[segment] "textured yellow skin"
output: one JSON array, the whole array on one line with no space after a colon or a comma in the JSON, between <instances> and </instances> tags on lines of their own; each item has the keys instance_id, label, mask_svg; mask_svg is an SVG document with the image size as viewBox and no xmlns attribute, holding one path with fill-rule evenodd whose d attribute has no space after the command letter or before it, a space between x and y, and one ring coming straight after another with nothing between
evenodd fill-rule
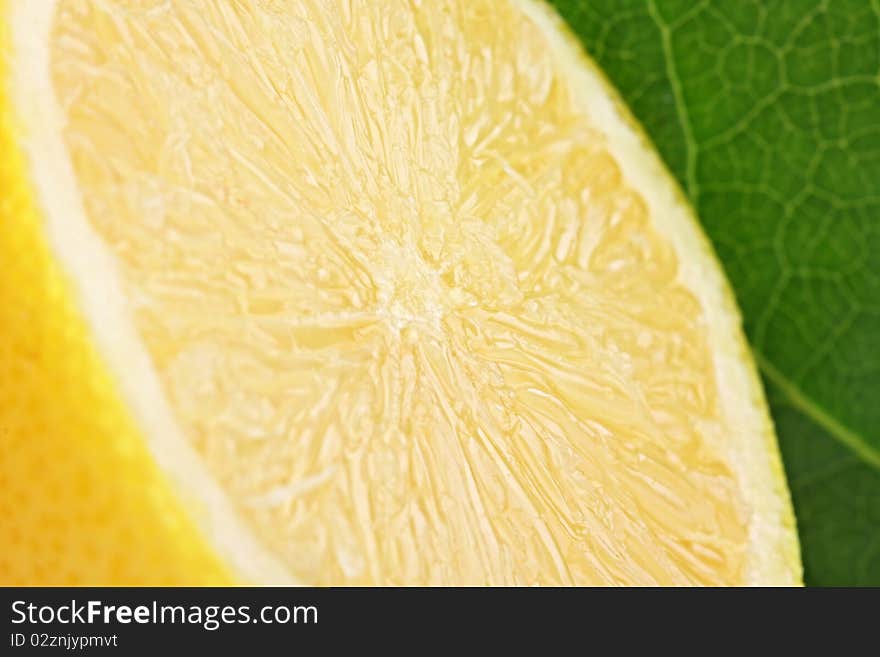
<instances>
[{"instance_id":1,"label":"textured yellow skin","mask_svg":"<svg viewBox=\"0 0 880 657\"><path fill-rule=\"evenodd\" d=\"M225 584L232 580L181 509L120 400L112 380L90 340L88 329L78 312L72 292L47 243L17 140L19 133L4 84L0 91L0 362L0 585ZM10 42L6 18L8 2L0 0L0 80L6 81Z\"/></svg>"}]
</instances>

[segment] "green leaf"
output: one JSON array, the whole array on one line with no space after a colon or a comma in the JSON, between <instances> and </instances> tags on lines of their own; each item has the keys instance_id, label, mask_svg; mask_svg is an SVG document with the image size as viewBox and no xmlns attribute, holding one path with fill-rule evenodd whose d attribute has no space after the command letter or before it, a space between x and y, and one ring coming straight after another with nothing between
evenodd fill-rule
<instances>
[{"instance_id":1,"label":"green leaf","mask_svg":"<svg viewBox=\"0 0 880 657\"><path fill-rule=\"evenodd\" d=\"M789 476L789 485L797 511L806 579L810 584L833 586L880 583L880 473L810 420L787 400L786 395L768 381L767 388L772 411L781 432L785 432L781 445Z\"/></svg>"},{"instance_id":2,"label":"green leaf","mask_svg":"<svg viewBox=\"0 0 880 657\"><path fill-rule=\"evenodd\" d=\"M688 0L552 0L628 102L693 203L728 272L744 314L745 327L768 388L799 523L807 583L818 584L880 584L880 0L801 0L716 2Z\"/></svg>"}]
</instances>

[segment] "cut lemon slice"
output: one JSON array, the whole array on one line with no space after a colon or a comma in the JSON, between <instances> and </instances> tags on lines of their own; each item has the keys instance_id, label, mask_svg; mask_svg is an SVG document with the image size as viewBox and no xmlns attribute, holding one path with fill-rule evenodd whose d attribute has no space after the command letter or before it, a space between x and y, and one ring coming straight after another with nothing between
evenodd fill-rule
<instances>
[{"instance_id":1,"label":"cut lemon slice","mask_svg":"<svg viewBox=\"0 0 880 657\"><path fill-rule=\"evenodd\" d=\"M801 579L794 523L770 420L727 284L690 210L625 109L552 11L536 1L244 0L22 0L2 3L3 87L0 134L2 205L0 304L0 579L5 583L79 583L538 584L795 584Z\"/></svg>"}]
</instances>

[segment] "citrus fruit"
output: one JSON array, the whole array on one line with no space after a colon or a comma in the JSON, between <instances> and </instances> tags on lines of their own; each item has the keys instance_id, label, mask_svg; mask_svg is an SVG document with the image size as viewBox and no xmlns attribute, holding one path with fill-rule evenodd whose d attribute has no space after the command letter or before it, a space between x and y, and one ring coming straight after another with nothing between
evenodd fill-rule
<instances>
[{"instance_id":1,"label":"citrus fruit","mask_svg":"<svg viewBox=\"0 0 880 657\"><path fill-rule=\"evenodd\" d=\"M173 584L249 583L364 584L794 584L801 578L795 528L771 423L727 283L688 206L616 95L549 8L533 1L461 0L240 0L38 0L2 3L0 127L0 545L2 583Z\"/></svg>"}]
</instances>

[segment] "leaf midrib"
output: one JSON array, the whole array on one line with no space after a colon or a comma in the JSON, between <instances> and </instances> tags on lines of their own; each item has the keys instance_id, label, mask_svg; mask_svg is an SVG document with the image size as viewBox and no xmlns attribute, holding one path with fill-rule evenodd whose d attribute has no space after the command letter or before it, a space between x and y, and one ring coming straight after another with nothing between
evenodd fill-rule
<instances>
[{"instance_id":1,"label":"leaf midrib","mask_svg":"<svg viewBox=\"0 0 880 657\"><path fill-rule=\"evenodd\" d=\"M807 395L794 383L771 363L761 352L753 347L753 353L758 366L767 379L776 385L785 396L790 405L800 411L836 439L853 452L864 462L874 468L880 470L880 450L875 449L858 433L852 430L838 420Z\"/></svg>"}]
</instances>

